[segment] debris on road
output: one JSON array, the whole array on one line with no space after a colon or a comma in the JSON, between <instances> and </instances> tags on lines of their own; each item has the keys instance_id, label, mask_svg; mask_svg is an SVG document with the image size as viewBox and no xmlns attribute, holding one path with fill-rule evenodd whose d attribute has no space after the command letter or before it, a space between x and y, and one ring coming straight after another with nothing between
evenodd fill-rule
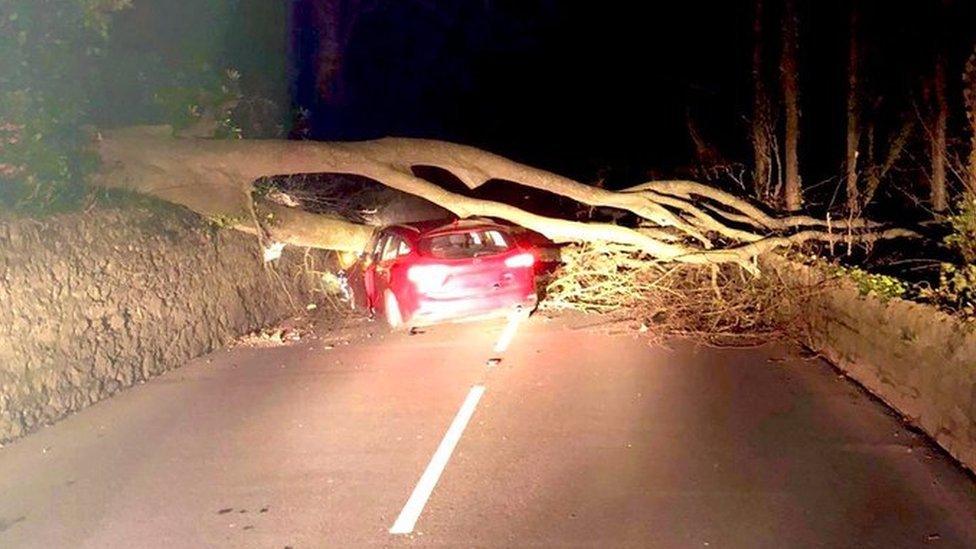
<instances>
[{"instance_id":1,"label":"debris on road","mask_svg":"<svg viewBox=\"0 0 976 549\"><path fill-rule=\"evenodd\" d=\"M486 362L486 366L491 367L496 366L501 363L501 358L489 358Z\"/></svg>"},{"instance_id":2,"label":"debris on road","mask_svg":"<svg viewBox=\"0 0 976 549\"><path fill-rule=\"evenodd\" d=\"M264 329L250 333L238 339L231 347L275 347L287 345L301 341L306 336L310 333L306 329L295 327L277 327L279 328Z\"/></svg>"}]
</instances>

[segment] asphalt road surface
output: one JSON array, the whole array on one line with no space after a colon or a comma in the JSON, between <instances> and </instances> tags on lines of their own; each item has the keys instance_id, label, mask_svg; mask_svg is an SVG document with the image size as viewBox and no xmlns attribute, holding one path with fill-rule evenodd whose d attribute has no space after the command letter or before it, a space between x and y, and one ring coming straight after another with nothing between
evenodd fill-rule
<instances>
[{"instance_id":1,"label":"asphalt road surface","mask_svg":"<svg viewBox=\"0 0 976 549\"><path fill-rule=\"evenodd\" d=\"M236 348L202 358L0 449L0 547L245 547L280 548L437 545L441 546L768 547L976 547L976 483L885 408L826 365L783 343L755 349L720 350L682 342L653 347L629 331L580 316L550 321L535 316L518 327L507 351L496 350L505 322L438 326L416 335L388 334L377 324L362 323L281 348Z\"/></svg>"}]
</instances>

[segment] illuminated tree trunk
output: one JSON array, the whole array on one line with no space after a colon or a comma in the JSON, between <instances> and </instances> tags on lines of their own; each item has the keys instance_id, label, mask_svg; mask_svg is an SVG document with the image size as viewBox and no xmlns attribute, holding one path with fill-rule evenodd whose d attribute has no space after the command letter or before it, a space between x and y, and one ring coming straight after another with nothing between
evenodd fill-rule
<instances>
[{"instance_id":1,"label":"illuminated tree trunk","mask_svg":"<svg viewBox=\"0 0 976 549\"><path fill-rule=\"evenodd\" d=\"M792 212L802 207L802 188L799 168L798 147L800 129L798 124L800 119L797 56L797 18L795 0L785 0L785 9L783 25L783 42L781 50L781 79L783 98L785 105L785 167L784 200L786 208Z\"/></svg>"},{"instance_id":2,"label":"illuminated tree trunk","mask_svg":"<svg viewBox=\"0 0 976 549\"><path fill-rule=\"evenodd\" d=\"M857 34L858 30L858 8L856 3L852 3L850 15L848 55L847 123L846 140L846 160L845 164L846 172L846 186L847 208L849 212L857 212L859 208L858 167L857 165L860 136L858 94L859 51Z\"/></svg>"},{"instance_id":3,"label":"illuminated tree trunk","mask_svg":"<svg viewBox=\"0 0 976 549\"><path fill-rule=\"evenodd\" d=\"M752 72L753 86L753 102L752 141L754 157L753 186L757 198L761 200L767 199L771 183L772 160L771 155L771 148L769 140L770 112L769 98L765 88L763 76L763 28L764 0L755 0L755 8L753 26Z\"/></svg>"},{"instance_id":4,"label":"illuminated tree trunk","mask_svg":"<svg viewBox=\"0 0 976 549\"><path fill-rule=\"evenodd\" d=\"M909 236L913 233L896 229L881 232L876 225L863 221L833 225L849 228L845 233L824 231L826 222L804 216L773 218L746 201L719 190L691 181L653 181L620 192L597 188L472 147L431 140L390 138L371 141L340 143L301 141L183 139L173 138L171 128L130 128L105 133L97 147L104 166L95 183L152 195L206 215L230 219L234 227L274 241L303 246L360 252L373 229L342 220L267 203L255 197L254 184L260 179L278 175L310 173L334 173L358 175L423 198L461 217L482 216L503 219L542 234L556 242L609 242L624 245L654 260L700 264L735 263L755 273L755 257L776 248L814 240L835 242ZM628 227L606 223L587 223L537 215L502 202L483 200L447 190L414 175L413 170L422 165L448 170L471 190L493 179L501 179L564 196L585 205L628 211L644 220L639 227ZM722 237L723 248L713 246L712 236Z\"/></svg>"},{"instance_id":5,"label":"illuminated tree trunk","mask_svg":"<svg viewBox=\"0 0 976 549\"><path fill-rule=\"evenodd\" d=\"M946 212L948 205L946 183L946 162L947 152L946 137L948 108L946 98L946 81L944 53L940 51L937 55L933 85L934 104L934 113L930 139L931 151L931 180L930 199L933 210L938 213Z\"/></svg>"}]
</instances>

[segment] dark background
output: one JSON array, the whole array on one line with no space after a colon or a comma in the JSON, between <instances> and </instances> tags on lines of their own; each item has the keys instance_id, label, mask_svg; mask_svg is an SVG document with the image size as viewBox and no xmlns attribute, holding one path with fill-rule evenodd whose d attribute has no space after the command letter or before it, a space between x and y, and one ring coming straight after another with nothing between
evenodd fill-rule
<instances>
[{"instance_id":1,"label":"dark background","mask_svg":"<svg viewBox=\"0 0 976 549\"><path fill-rule=\"evenodd\" d=\"M612 184L632 183L645 177L678 175L697 162L687 128L689 116L703 137L729 162L749 163L748 124L751 108L750 65L753 3L748 0L657 2L558 2L554 0L361 0L338 74L342 97L324 100L314 86L321 20L314 16L315 0L272 2L265 0L141 0L119 17L112 33L116 50L151 52L165 63L179 64L196 55L210 56L212 63L240 69L246 92L273 98L294 113L308 113L300 129L314 139L365 139L388 135L431 137L473 144L588 181L608 175ZM965 123L958 97L963 60L972 48L975 1L950 0L942 17L936 1L865 1L861 3L864 84L880 134L906 116L919 116L922 84L931 71L935 49L946 49L953 128L960 131ZM845 115L847 27L850 2L838 0L798 0L802 125L800 166L806 186L831 185L842 166ZM782 0L766 0L767 86L776 100Z\"/></svg>"}]
</instances>

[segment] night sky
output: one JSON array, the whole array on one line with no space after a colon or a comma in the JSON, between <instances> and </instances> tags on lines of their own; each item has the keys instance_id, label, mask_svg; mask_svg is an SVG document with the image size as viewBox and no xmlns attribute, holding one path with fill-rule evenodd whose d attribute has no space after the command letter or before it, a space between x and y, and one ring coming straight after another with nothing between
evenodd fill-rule
<instances>
[{"instance_id":1,"label":"night sky","mask_svg":"<svg viewBox=\"0 0 976 549\"><path fill-rule=\"evenodd\" d=\"M729 4L703 19L701 3L687 2L676 8L618 8L568 7L566 3L530 1L490 2L490 10L477 9L483 2L447 2L458 7L449 25L404 1L390 10L377 10L362 20L350 51L346 76L352 100L339 111L325 113L316 123L316 135L326 138L359 138L388 134L439 137L479 145L535 163L590 177L603 167L666 163L689 152L684 120L689 107L696 117L712 118L723 110L722 133L739 123L733 112L743 97L736 71L749 52L738 31L748 31L748 14ZM307 102L309 86L299 77L296 98Z\"/></svg>"}]
</instances>

